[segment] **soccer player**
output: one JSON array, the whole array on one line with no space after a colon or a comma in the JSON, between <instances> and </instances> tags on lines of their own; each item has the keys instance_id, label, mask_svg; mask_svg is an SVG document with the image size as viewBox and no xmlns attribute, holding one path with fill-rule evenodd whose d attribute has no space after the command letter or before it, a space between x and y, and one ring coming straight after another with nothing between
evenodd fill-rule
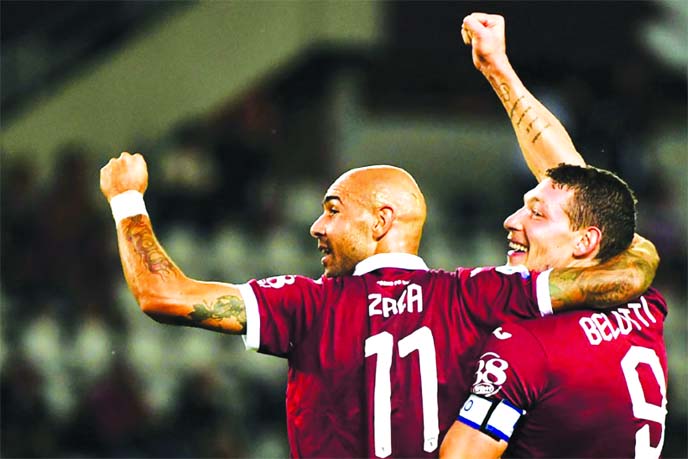
<instances>
[{"instance_id":1,"label":"soccer player","mask_svg":"<svg viewBox=\"0 0 688 459\"><path fill-rule=\"evenodd\" d=\"M471 393L460 410L458 418L443 441L440 458L555 457L621 457L656 458L660 456L664 440L667 370L663 325L667 310L664 298L652 287L641 296L619 307L603 311L573 311L539 320L508 323L496 329L486 342L475 370ZM594 266L620 250L629 242L635 227L634 199L626 185L611 173L590 167L565 165L541 173L536 161L528 162L541 183L524 196L524 206L505 220L505 225L513 251L509 253L509 264L522 264L530 269L541 270L547 267ZM464 19L462 30L464 40L473 45L474 63L491 83L509 114L526 157L536 149L561 148L550 153L556 155L574 149L563 127L525 90L506 58L503 17L475 12ZM530 115L531 132L527 132L521 120ZM573 233L582 233L584 238L569 238Z\"/></svg>"},{"instance_id":2,"label":"soccer player","mask_svg":"<svg viewBox=\"0 0 688 459\"><path fill-rule=\"evenodd\" d=\"M101 190L110 203L116 223L120 254L125 277L143 312L161 322L199 327L245 336L247 348L289 359L286 418L292 457L437 457L441 437L453 423L456 409L470 386L472 363L478 359L478 344L499 324L521 318L532 318L578 304L615 305L646 290L653 277L659 260L651 243L641 239L622 255L592 269L575 268L540 272L498 268L460 269L450 272L429 269L417 255L426 209L424 198L413 178L402 169L389 166L373 166L347 171L329 187L323 201L323 213L310 228L323 255L324 276L316 280L289 274L238 285L189 279L172 261L156 239L143 200L148 178L146 163L141 155L124 153L101 169Z\"/></svg>"}]
</instances>

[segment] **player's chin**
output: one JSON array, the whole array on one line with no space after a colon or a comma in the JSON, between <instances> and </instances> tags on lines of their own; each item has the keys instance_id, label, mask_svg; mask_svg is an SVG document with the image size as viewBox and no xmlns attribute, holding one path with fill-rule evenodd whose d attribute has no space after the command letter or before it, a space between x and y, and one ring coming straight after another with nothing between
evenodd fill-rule
<instances>
[{"instance_id":1,"label":"player's chin","mask_svg":"<svg viewBox=\"0 0 688 459\"><path fill-rule=\"evenodd\" d=\"M514 251L509 251L507 254L507 266L516 266L520 265L527 266L527 253Z\"/></svg>"},{"instance_id":2,"label":"player's chin","mask_svg":"<svg viewBox=\"0 0 688 459\"><path fill-rule=\"evenodd\" d=\"M339 277L343 276L352 275L355 269L355 265L351 266L347 263L334 263L330 262L330 263L323 264L324 268L324 275L327 277Z\"/></svg>"},{"instance_id":3,"label":"player's chin","mask_svg":"<svg viewBox=\"0 0 688 459\"><path fill-rule=\"evenodd\" d=\"M324 271L323 273L325 277L337 277L341 276L341 271L338 267L337 265L330 263L323 263Z\"/></svg>"}]
</instances>

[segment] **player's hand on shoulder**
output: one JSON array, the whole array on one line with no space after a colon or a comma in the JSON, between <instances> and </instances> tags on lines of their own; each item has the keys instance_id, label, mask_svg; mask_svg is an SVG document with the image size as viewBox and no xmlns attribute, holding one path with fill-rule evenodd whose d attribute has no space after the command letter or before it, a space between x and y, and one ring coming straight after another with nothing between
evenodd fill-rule
<instances>
[{"instance_id":1,"label":"player's hand on shoulder","mask_svg":"<svg viewBox=\"0 0 688 459\"><path fill-rule=\"evenodd\" d=\"M464 18L462 23L461 32L464 43L472 46L472 50L473 62L476 68L482 72L490 71L489 68L499 63L499 60L506 60L505 27L505 22L503 17L499 15L482 13L477 12L469 15Z\"/></svg>"},{"instance_id":2,"label":"player's hand on shoulder","mask_svg":"<svg viewBox=\"0 0 688 459\"><path fill-rule=\"evenodd\" d=\"M127 152L123 152L119 157L111 159L100 171L100 187L103 194L108 200L121 193L132 190L144 193L147 187L148 181L148 174L146 162L141 154L137 153L133 155Z\"/></svg>"}]
</instances>

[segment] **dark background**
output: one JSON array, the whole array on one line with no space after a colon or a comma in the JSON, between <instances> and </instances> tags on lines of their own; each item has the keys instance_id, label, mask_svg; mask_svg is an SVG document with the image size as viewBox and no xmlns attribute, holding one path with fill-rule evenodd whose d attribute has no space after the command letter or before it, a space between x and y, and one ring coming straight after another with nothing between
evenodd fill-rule
<instances>
[{"instance_id":1,"label":"dark background","mask_svg":"<svg viewBox=\"0 0 688 459\"><path fill-rule=\"evenodd\" d=\"M186 115L152 135L133 128L124 148L146 153L152 177L146 202L159 236L174 259L192 277L237 282L278 273L320 274L319 255L307 233L326 187L347 167L386 161L405 167L419 180L431 209L421 254L431 266L447 267L502 263L505 249L502 220L520 205L522 194L535 184L519 159L517 145L500 103L471 63L470 50L460 42L460 20L471 11L498 13L506 17L508 55L523 81L564 123L587 162L616 171L635 189L639 199L639 232L654 241L663 259L655 283L666 296L671 310L665 330L670 364L669 400L664 457L686 457L686 157L686 64L688 60L688 7L682 2L376 2L378 37L371 43L319 40L239 91L233 91L207 111ZM2 141L2 351L1 448L3 457L284 457L287 453L284 413L285 365L276 359L245 354L240 338L160 325L142 316L123 282L109 209L98 191L98 169L116 153L77 136L48 149L39 140ZM195 8L221 8L244 2L1 2L2 85L2 130L8 140L17 125L36 119L55 94L134 47L135 40ZM93 117L109 112L94 102Z\"/></svg>"}]
</instances>

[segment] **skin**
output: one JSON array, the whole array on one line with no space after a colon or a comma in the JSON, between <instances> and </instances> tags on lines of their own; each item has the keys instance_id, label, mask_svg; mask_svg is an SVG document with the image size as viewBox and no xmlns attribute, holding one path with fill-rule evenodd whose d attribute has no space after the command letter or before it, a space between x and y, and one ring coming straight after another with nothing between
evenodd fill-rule
<instances>
[{"instance_id":1,"label":"skin","mask_svg":"<svg viewBox=\"0 0 688 459\"><path fill-rule=\"evenodd\" d=\"M464 18L461 29L461 33L464 43L472 47L472 58L474 65L483 75L496 93L510 120L528 167L539 181L543 180L546 170L561 163L583 166L587 165L575 147L567 131L555 116L531 94L523 84L512 67L506 54L505 28L504 17L482 13L472 13Z\"/></svg>"},{"instance_id":2,"label":"skin","mask_svg":"<svg viewBox=\"0 0 688 459\"><path fill-rule=\"evenodd\" d=\"M358 262L377 253L401 252L417 254L426 214L425 200L415 181L406 171L392 166L372 166L348 171L335 181L328 190L323 201L323 213L312 225L311 232L324 256L322 261L325 275L330 277L351 274ZM199 327L232 334L246 333L246 315L245 306L237 286L229 283L199 281L188 278L165 252L155 235L149 218L143 214L122 219L117 225L119 251L126 280L142 311L159 322ZM130 190L145 192L148 180L147 167L142 155L124 152L101 169L101 190L108 201L120 193Z\"/></svg>"},{"instance_id":3,"label":"skin","mask_svg":"<svg viewBox=\"0 0 688 459\"><path fill-rule=\"evenodd\" d=\"M395 252L417 254L426 210L424 199L414 180L403 170L387 166L374 166L350 171L341 176L329 189L323 201L323 213L312 226L311 233L318 241L319 250L324 250L323 265L327 276L350 274L357 263L373 254ZM198 327L231 334L243 334L246 329L246 313L244 303L236 284L199 281L187 277L171 259L157 240L148 215L135 215L117 223L118 245L125 278L142 311L159 322ZM652 281L658 262L657 252L649 241L639 238L628 251L592 269L568 268L553 271L549 277L553 308L557 310L589 304L612 306L642 293ZM148 175L145 161L141 155L124 152L101 169L101 191L108 200L125 191L134 190L144 193L147 187Z\"/></svg>"},{"instance_id":4,"label":"skin","mask_svg":"<svg viewBox=\"0 0 688 459\"><path fill-rule=\"evenodd\" d=\"M507 231L510 248L507 255L509 265L523 265L532 270L541 271L551 268L583 267L596 265L595 257L599 251L601 233L599 229L593 226L573 231L570 219L565 210L573 196L573 192L565 187L555 186L552 179L548 178L524 195L524 205L505 220L504 227Z\"/></svg>"},{"instance_id":5,"label":"skin","mask_svg":"<svg viewBox=\"0 0 688 459\"><path fill-rule=\"evenodd\" d=\"M318 240L318 248L324 256L321 261L326 276L333 277L352 274L357 263L375 254L396 252L417 254L426 215L426 206L423 195L412 177L404 170L390 166L373 166L351 170L339 177L329 188L323 201L323 212L311 226L310 234Z\"/></svg>"},{"instance_id":6,"label":"skin","mask_svg":"<svg viewBox=\"0 0 688 459\"><path fill-rule=\"evenodd\" d=\"M426 213L424 198L413 178L403 170L389 166L373 166L349 171L337 179L327 191L323 200L323 212L313 224L310 231L323 255L322 262L325 275L331 277L351 274L357 263L374 254L396 252L417 254ZM155 236L150 219L144 215L135 215L117 223L118 244L125 278L143 312L159 322L204 328L224 333L241 334L246 332L246 308L237 286L229 283L199 281L187 277L168 256ZM510 117L529 167L541 181L547 169L560 163L585 164L558 121L528 93L510 68L498 38L477 27L499 27L499 22L476 17L464 23L464 37L473 40L474 62L484 70ZM642 293L651 284L659 259L653 245L638 236L628 251L592 269L573 267L553 271L549 277L553 309L562 309L589 304L612 306ZM101 191L108 201L124 191L135 190L144 193L148 182L147 166L142 156L125 152L102 168L100 176ZM551 231L562 231L562 222L527 221L528 212L519 211L506 220L511 241L529 247L529 253L525 257L525 264L540 268L558 263L547 252L540 238L549 223ZM555 210L566 196L550 196L552 190L540 189ZM501 453L506 446L493 442L485 446ZM574 241L564 238L562 244L570 244ZM533 201L527 196L525 209ZM484 40L475 40L482 33Z\"/></svg>"},{"instance_id":7,"label":"skin","mask_svg":"<svg viewBox=\"0 0 688 459\"><path fill-rule=\"evenodd\" d=\"M331 277L351 274L357 263L374 254L396 252L417 254L426 214L426 206L422 193L411 176L401 169L389 166L371 166L348 171L336 180L328 190L323 200L323 213L312 225L311 234L317 239L325 275ZM149 218L143 214L123 219L117 225L118 246L126 280L143 312L160 322L199 327L226 333L241 334L246 331L246 311L238 287L230 283L198 281L187 277L168 256L156 238ZM576 267L555 270L549 275L553 309L557 310L591 304L603 307L616 305L642 293L652 282L659 260L654 245L638 236L628 251L592 269ZM500 89L500 98L510 112L515 125L523 125L523 119L528 119L528 126L517 133L529 166L537 165L536 171L545 170L562 162L578 163L582 160L566 135L554 128L562 126L535 100L519 96L529 92L514 83L514 75L502 73L492 86ZM134 190L144 193L148 183L147 165L141 155L124 152L101 169L100 179L101 191L108 201L122 192ZM474 53L474 59L492 62ZM520 136L538 133L524 140ZM540 118L548 120L543 124L535 121Z\"/></svg>"},{"instance_id":8,"label":"skin","mask_svg":"<svg viewBox=\"0 0 688 459\"><path fill-rule=\"evenodd\" d=\"M629 250L606 263L600 264L595 260L602 235L599 229L593 226L575 231L571 229L570 220L564 210L574 193L565 187L556 187L545 174L548 169L562 163L585 166L585 161L577 151L564 127L524 86L509 63L506 52L503 16L474 13L464 18L461 31L464 44L471 45L474 65L485 77L499 98L508 115L529 168L540 183L524 195L524 205L505 220L504 226L507 231L510 249L507 254L508 264L514 265L521 264L532 270L555 268L559 280L550 285L556 290L564 286L570 292L552 292L553 298L563 295L571 298L577 295L587 298L588 303L597 305L597 300L610 299L611 292L603 293L604 288L615 285L629 294L628 284L619 282L612 267L635 266L636 270L625 271L628 275L656 268L659 259L653 244L636 234ZM473 428L457 421L450 428L440 448L440 459L476 458L493 459L501 457L508 446L506 441L496 440ZM603 286L597 295L589 295L575 287L592 280L586 277L592 273L600 276L598 285ZM587 266L595 268L579 272L578 268ZM651 284L647 283L638 296Z\"/></svg>"}]
</instances>

